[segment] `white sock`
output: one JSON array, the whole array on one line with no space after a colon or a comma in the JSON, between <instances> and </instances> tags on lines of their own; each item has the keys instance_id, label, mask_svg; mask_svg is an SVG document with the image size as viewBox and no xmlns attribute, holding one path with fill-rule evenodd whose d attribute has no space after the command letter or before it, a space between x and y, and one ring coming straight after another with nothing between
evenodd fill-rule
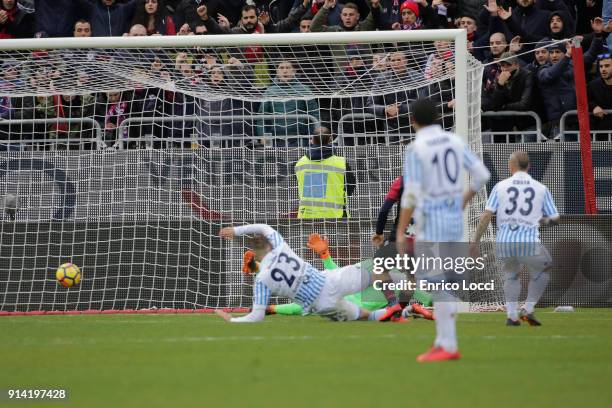
<instances>
[{"instance_id":1,"label":"white sock","mask_svg":"<svg viewBox=\"0 0 612 408\"><path fill-rule=\"evenodd\" d=\"M444 348L448 352L457 352L456 321L457 304L453 301L441 301L434 304L435 309L436 337L434 344L435 346Z\"/></svg>"},{"instance_id":2,"label":"white sock","mask_svg":"<svg viewBox=\"0 0 612 408\"><path fill-rule=\"evenodd\" d=\"M506 273L505 278L504 287L504 291L506 303L507 313L507 317L513 320L518 320L518 299L520 294L521 288L520 280L518 273Z\"/></svg>"},{"instance_id":3,"label":"white sock","mask_svg":"<svg viewBox=\"0 0 612 408\"><path fill-rule=\"evenodd\" d=\"M386 311L386 309L382 308L384 309L380 309L370 312L368 319L370 321L377 321Z\"/></svg>"},{"instance_id":4,"label":"white sock","mask_svg":"<svg viewBox=\"0 0 612 408\"><path fill-rule=\"evenodd\" d=\"M533 313L535 306L544 292L550 280L550 276L548 272L543 271L538 273L532 274L530 280L528 288L528 293L524 308L525 308L526 312L530 314Z\"/></svg>"}]
</instances>

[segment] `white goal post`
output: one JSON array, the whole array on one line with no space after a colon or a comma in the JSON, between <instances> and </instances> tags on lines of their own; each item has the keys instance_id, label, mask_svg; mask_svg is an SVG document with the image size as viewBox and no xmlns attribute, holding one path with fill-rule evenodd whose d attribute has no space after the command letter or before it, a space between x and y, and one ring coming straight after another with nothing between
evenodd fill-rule
<instances>
[{"instance_id":1,"label":"white goal post","mask_svg":"<svg viewBox=\"0 0 612 408\"><path fill-rule=\"evenodd\" d=\"M373 256L374 249L369 241L379 207L393 179L401 174L403 145L413 137L408 112L410 100L426 96L440 104L444 127L462 135L475 151L482 155L480 135L480 90L482 66L468 54L465 30L434 30L288 34L20 39L0 41L0 58L4 61L0 95L8 104L0 119L0 198L17 197L18 207L13 220L5 210L0 233L0 314L98 311L153 310L191 311L221 307L249 308L252 279L239 271L244 242L224 243L216 235L221 225L263 221L279 229L298 254L322 267L305 246L310 231L328 235L336 263L343 265ZM306 151L307 140L322 129L330 129L339 153L346 157L356 177L356 189L345 205L350 217L309 222L295 219L297 196L293 166ZM82 284L68 289L57 286L54 270L68 260L82 267ZM481 191L467 212L468 231L473 231L487 195ZM477 300L480 305L497 305L500 293ZM491 265L490 276L501 279L495 265ZM395 106L395 113L384 113L389 105Z\"/></svg>"}]
</instances>

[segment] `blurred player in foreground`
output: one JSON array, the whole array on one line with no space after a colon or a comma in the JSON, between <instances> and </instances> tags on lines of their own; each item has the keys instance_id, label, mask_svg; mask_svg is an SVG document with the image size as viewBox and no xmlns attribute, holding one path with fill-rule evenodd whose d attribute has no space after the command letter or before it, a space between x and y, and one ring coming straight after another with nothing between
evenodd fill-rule
<instances>
[{"instance_id":1,"label":"blurred player in foreground","mask_svg":"<svg viewBox=\"0 0 612 408\"><path fill-rule=\"evenodd\" d=\"M397 249L400 254L407 253L407 238L405 232L413 215L415 220L416 232L416 241L415 252L419 254L423 250L435 251L434 255L440 257L439 248L448 247L447 243L462 242L464 233L463 210L467 204L489 179L490 173L475 154L469 148L459 136L443 130L437 122L439 118L438 107L429 99L420 99L411 104L411 124L417 130L415 140L406 149L404 163L404 190L401 202L401 210L396 239ZM432 291L436 321L436 337L433 345L429 351L417 357L417 362L427 362L460 359L457 343L456 330L457 299L454 294L444 290ZM417 270L416 275L417 282L438 283L444 280L445 270ZM465 171L469 172L471 179L469 189L464 192Z\"/></svg>"},{"instance_id":2,"label":"blurred player in foreground","mask_svg":"<svg viewBox=\"0 0 612 408\"><path fill-rule=\"evenodd\" d=\"M265 224L253 224L237 227L228 227L221 229L220 236L226 239L232 239L236 236L253 234L250 245L254 253L255 266L258 272L255 279L253 290L253 306L250 314L240 317L233 317L224 311L216 310L217 315L230 322L257 322L264 319L266 309L271 295L287 297L300 305L305 312L318 314L337 321L369 319L371 315L369 311L343 299L347 295L358 293L371 285L374 279L374 275L361 268L359 264L347 266L322 273L294 253L277 231Z\"/></svg>"},{"instance_id":3,"label":"blurred player in foreground","mask_svg":"<svg viewBox=\"0 0 612 408\"><path fill-rule=\"evenodd\" d=\"M498 258L502 260L505 279L504 288L507 312L506 326L520 326L519 318L532 326L542 325L534 316L534 308L546 288L550 278L551 257L540 241L538 227L558 224L560 217L548 188L528 175L530 163L528 154L524 151L516 151L510 157L508 165L511 176L495 185L488 199L485 210L480 219L475 236L475 241L471 246L471 256L478 256L478 244L494 214L497 218L497 227L496 250ZM518 303L521 288L519 273L523 265L527 267L530 275L527 298L524 306L519 312Z\"/></svg>"},{"instance_id":4,"label":"blurred player in foreground","mask_svg":"<svg viewBox=\"0 0 612 408\"><path fill-rule=\"evenodd\" d=\"M369 287L360 292L346 296L344 299L358 306L363 309L370 311L369 320L378 320L378 317L386 311L384 309L387 305L387 300L383 294L372 286ZM319 255L326 271L338 269L339 267L333 260L329 251L329 245L326 239L318 234L314 233L309 236L309 240L307 246ZM405 307L400 318L394 317L393 321L402 321L402 318L409 316L416 318L424 318L428 320L433 320L433 314L423 306L417 303L413 303ZM289 304L271 305L267 307L266 314L294 315L304 315L304 310L298 303L291 303ZM243 268L243 272L247 273L253 269L254 255L253 251L247 251L245 264L248 268ZM368 271L373 271L373 259L367 259L360 262L360 267ZM418 301L428 301L429 295L420 291L416 291L414 298ZM404 274L398 277L403 278Z\"/></svg>"}]
</instances>

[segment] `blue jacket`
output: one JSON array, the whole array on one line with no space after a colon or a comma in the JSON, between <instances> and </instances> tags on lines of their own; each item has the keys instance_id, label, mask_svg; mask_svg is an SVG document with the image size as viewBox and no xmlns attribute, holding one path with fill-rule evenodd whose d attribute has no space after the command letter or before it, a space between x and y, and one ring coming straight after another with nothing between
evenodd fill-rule
<instances>
[{"instance_id":1,"label":"blue jacket","mask_svg":"<svg viewBox=\"0 0 612 408\"><path fill-rule=\"evenodd\" d=\"M101 0L76 0L81 4L87 8L88 16L88 20L90 20L92 28L92 36L121 36L129 30L129 25L132 19L137 6L141 0L131 0L125 3L119 3L115 2L112 6L105 6Z\"/></svg>"},{"instance_id":2,"label":"blue jacket","mask_svg":"<svg viewBox=\"0 0 612 408\"><path fill-rule=\"evenodd\" d=\"M573 67L571 59L564 56L562 59L555 64L548 63L548 65L540 69L538 73L539 88L543 99L546 101L545 106L546 114L549 121L558 121L564 112L576 109L576 99L574 86Z\"/></svg>"},{"instance_id":3,"label":"blue jacket","mask_svg":"<svg viewBox=\"0 0 612 408\"><path fill-rule=\"evenodd\" d=\"M80 14L79 5L72 0L35 0L36 32L44 31L51 37L73 37L74 23L77 21Z\"/></svg>"},{"instance_id":4,"label":"blue jacket","mask_svg":"<svg viewBox=\"0 0 612 408\"><path fill-rule=\"evenodd\" d=\"M549 121L557 121L566 111L576 109L576 99L573 74L573 66L571 58L564 57L555 64L548 63L538 70L537 77L542 98L545 102L545 108L547 117ZM587 72L595 60L602 47L602 41L601 37L596 37L592 43L590 49L583 55L585 70Z\"/></svg>"},{"instance_id":5,"label":"blue jacket","mask_svg":"<svg viewBox=\"0 0 612 408\"><path fill-rule=\"evenodd\" d=\"M512 15L511 19L525 32L529 34L533 34L542 37L548 35L549 31L549 27L548 23L550 15L550 12L539 9L533 5L526 7L522 7L518 6L512 10Z\"/></svg>"}]
</instances>

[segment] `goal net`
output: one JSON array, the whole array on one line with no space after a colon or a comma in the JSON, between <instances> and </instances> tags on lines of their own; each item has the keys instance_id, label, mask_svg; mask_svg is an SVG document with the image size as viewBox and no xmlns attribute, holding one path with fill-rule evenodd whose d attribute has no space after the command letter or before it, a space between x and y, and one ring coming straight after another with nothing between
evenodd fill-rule
<instances>
[{"instance_id":1,"label":"goal net","mask_svg":"<svg viewBox=\"0 0 612 408\"><path fill-rule=\"evenodd\" d=\"M463 30L437 30L433 31L313 34L5 40L0 43L3 66L0 82L0 195L3 199L3 218L0 228L0 312L64 312L150 310L190 311L212 308L248 308L251 304L252 277L240 273L244 241L222 242L217 235L221 226L260 222L276 227L295 251L321 269L320 261L305 246L311 231L328 236L333 258L342 266L371 257L375 250L370 241L377 214L392 181L401 174L403 149L414 137L409 115L410 101L427 96L438 104L444 128L459 132L480 155L480 88L482 68L467 54ZM357 184L347 203L348 219L297 220L298 196L294 167L314 135L332 136L337 155L346 157ZM65 261L79 265L84 276L80 285L65 289L55 281L55 269ZM467 210L468 232L473 232L487 196L482 191ZM499 291L474 295L473 306L495 305L501 298ZM484 273L501 287L498 270L492 261Z\"/></svg>"}]
</instances>

